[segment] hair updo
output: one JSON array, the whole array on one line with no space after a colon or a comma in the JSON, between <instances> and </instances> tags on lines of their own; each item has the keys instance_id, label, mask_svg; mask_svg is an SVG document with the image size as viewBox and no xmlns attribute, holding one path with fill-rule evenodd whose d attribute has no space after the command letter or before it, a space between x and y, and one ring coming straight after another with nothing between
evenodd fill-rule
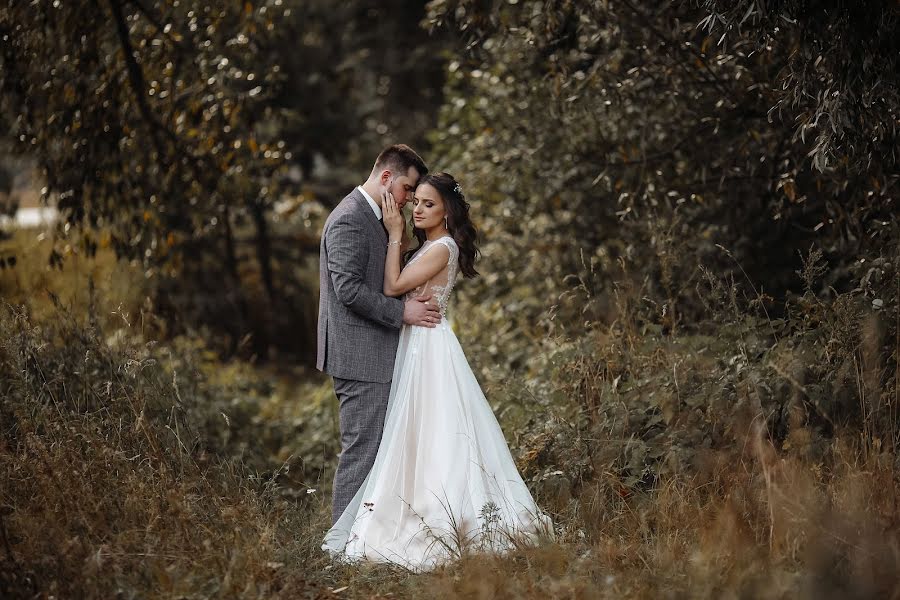
<instances>
[{"instance_id":1,"label":"hair updo","mask_svg":"<svg viewBox=\"0 0 900 600\"><path fill-rule=\"evenodd\" d=\"M451 174L443 172L426 174L419 180L418 185L427 184L435 188L440 195L446 211L448 232L453 238L459 249L459 267L464 276L471 278L477 276L478 272L474 267L474 262L480 253L477 247L477 232L470 218L469 212L470 206L466 200L460 185ZM413 232L420 245L407 253L407 260L423 245L426 238L424 231L414 227Z\"/></svg>"}]
</instances>

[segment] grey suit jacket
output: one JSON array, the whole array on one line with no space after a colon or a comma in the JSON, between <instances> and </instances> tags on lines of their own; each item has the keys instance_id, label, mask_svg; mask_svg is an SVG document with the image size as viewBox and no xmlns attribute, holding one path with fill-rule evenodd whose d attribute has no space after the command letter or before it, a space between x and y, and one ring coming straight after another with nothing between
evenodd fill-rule
<instances>
[{"instance_id":1,"label":"grey suit jacket","mask_svg":"<svg viewBox=\"0 0 900 600\"><path fill-rule=\"evenodd\" d=\"M385 230L361 192L355 188L331 213L325 223L320 245L320 291L317 350L317 368L337 378L383 383L390 382L403 318L403 302L399 299L388 297L382 293L387 237Z\"/></svg>"}]
</instances>

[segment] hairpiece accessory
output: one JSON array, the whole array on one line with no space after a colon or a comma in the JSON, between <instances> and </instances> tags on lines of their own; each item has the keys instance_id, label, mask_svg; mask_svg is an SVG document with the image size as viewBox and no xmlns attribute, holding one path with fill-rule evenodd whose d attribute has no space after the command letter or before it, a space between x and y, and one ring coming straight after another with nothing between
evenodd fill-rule
<instances>
[{"instance_id":1,"label":"hairpiece accessory","mask_svg":"<svg viewBox=\"0 0 900 600\"><path fill-rule=\"evenodd\" d=\"M459 183L457 182L454 187L453 190L455 193L460 194L461 194L461 187Z\"/></svg>"}]
</instances>

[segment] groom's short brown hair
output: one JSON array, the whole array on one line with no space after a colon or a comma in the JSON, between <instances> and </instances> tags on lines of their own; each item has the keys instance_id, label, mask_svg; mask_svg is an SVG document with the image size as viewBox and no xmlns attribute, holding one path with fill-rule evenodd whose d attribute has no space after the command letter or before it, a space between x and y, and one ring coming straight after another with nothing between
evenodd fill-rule
<instances>
[{"instance_id":1,"label":"groom's short brown hair","mask_svg":"<svg viewBox=\"0 0 900 600\"><path fill-rule=\"evenodd\" d=\"M372 171L386 168L404 175L408 172L409 167L415 167L421 177L428 173L428 168L423 159L411 148L404 144L395 144L384 149L377 157Z\"/></svg>"}]
</instances>

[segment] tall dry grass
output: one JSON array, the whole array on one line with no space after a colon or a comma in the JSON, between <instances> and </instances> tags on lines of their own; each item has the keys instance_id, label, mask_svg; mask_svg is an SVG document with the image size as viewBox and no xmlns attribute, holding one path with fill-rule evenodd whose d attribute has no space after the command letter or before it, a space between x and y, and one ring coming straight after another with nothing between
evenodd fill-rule
<instances>
[{"instance_id":1,"label":"tall dry grass","mask_svg":"<svg viewBox=\"0 0 900 600\"><path fill-rule=\"evenodd\" d=\"M318 548L329 521L329 486L334 463L336 418L329 382L315 379L274 386L275 372L236 362L222 364L197 340L155 340L139 302L127 290L93 286L86 272L75 295L45 272L0 314L0 597L179 597L720 598L898 598L896 328L893 313L872 311L858 292L823 301L812 294L793 300L784 317L772 318L741 295L734 282L708 273L696 283L710 320L664 332L641 300L646 290L623 279L608 302L595 302L614 311L610 319L590 313L587 327L557 328L533 358L541 380L511 381L493 398L525 479L556 525L554 540L496 555L466 553L455 563L420 576L386 565L332 563ZM556 310L590 305L591 278L587 273Z\"/></svg>"},{"instance_id":2,"label":"tall dry grass","mask_svg":"<svg viewBox=\"0 0 900 600\"><path fill-rule=\"evenodd\" d=\"M164 356L121 337L112 348L95 325L74 319L56 297L57 316L38 324L23 311L5 303L0 321L3 408L0 412L0 457L3 553L1 585L3 597L127 597L158 596L272 597L282 594L291 597L306 587L298 562L304 554L301 538L284 535L285 530L300 531L308 514L295 510L276 493L275 476L263 477L232 457L213 454L198 430L197 412L205 410L179 390L178 375L160 364ZM214 392L228 395L231 390L224 386Z\"/></svg>"}]
</instances>

